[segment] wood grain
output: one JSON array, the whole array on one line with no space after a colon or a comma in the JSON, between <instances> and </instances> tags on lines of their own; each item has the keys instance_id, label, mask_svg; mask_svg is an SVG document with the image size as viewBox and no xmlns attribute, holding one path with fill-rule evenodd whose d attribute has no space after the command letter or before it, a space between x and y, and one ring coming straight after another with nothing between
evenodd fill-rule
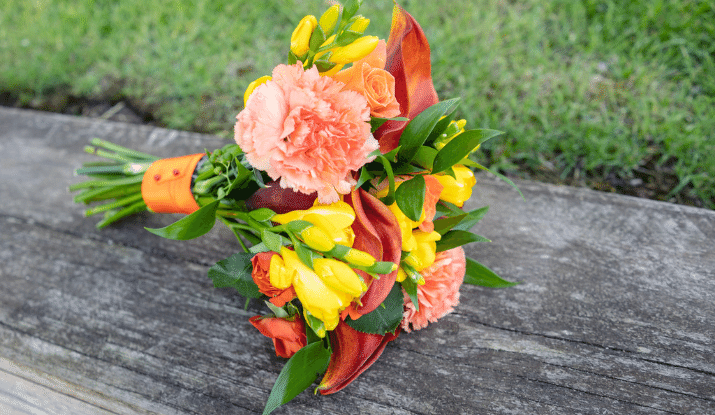
<instances>
[{"instance_id":1,"label":"wood grain","mask_svg":"<svg viewBox=\"0 0 715 415\"><path fill-rule=\"evenodd\" d=\"M343 391L326 397L303 393L276 414L534 414L567 413L600 414L666 414L715 413L715 212L586 190L519 181L525 200L505 184L482 175L468 207L491 206L488 216L473 229L494 242L470 245L468 254L520 286L499 290L464 285L456 312L423 330L398 337L372 367ZM184 242L162 240L142 228L167 225L177 216L141 214L98 232L95 218L85 218L65 188L78 180L71 172L92 157L81 151L90 138L98 137L166 157L216 148L226 143L217 137L5 108L0 112L0 364L0 407L20 408L19 386L47 412L73 404L110 413L210 414L260 413L284 361L273 353L272 344L248 323L248 317L266 311L256 300L245 311L243 298L228 289L215 289L205 274L212 264L240 249L230 233L219 228L196 240Z\"/></svg>"}]
</instances>

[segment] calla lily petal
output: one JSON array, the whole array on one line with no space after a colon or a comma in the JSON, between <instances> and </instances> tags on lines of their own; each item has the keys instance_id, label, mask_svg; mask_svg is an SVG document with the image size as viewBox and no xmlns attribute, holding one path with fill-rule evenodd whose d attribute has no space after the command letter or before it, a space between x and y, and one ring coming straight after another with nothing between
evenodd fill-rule
<instances>
[{"instance_id":1,"label":"calla lily petal","mask_svg":"<svg viewBox=\"0 0 715 415\"><path fill-rule=\"evenodd\" d=\"M361 189L357 189L345 200L352 206L356 216L352 226L355 236L354 248L368 253L380 261L388 261L399 265L401 257L402 247L401 235L399 225L391 211L378 199ZM397 269L389 274L382 275L377 281L368 274L359 271L369 288L360 300L361 305L356 308L357 313L366 314L377 308L385 299L394 285L397 274Z\"/></svg>"},{"instance_id":2,"label":"calla lily petal","mask_svg":"<svg viewBox=\"0 0 715 415\"><path fill-rule=\"evenodd\" d=\"M398 328L395 333L388 333L383 335L363 333L355 330L342 321L330 334L330 340L333 351L328 368L318 388L322 395L332 394L342 389L349 384L376 361L382 353L388 342L397 338L400 329Z\"/></svg>"},{"instance_id":3,"label":"calla lily petal","mask_svg":"<svg viewBox=\"0 0 715 415\"><path fill-rule=\"evenodd\" d=\"M431 105L436 104L439 100L432 81L431 73L430 48L424 32L414 18L399 6L394 5L392 24L387 46L387 56L385 69L392 74L395 79L395 93L401 108L401 116L411 119ZM388 121L375 132L374 137L378 140L381 152L385 153L395 149L398 145L400 136L407 122L393 121Z\"/></svg>"}]
</instances>

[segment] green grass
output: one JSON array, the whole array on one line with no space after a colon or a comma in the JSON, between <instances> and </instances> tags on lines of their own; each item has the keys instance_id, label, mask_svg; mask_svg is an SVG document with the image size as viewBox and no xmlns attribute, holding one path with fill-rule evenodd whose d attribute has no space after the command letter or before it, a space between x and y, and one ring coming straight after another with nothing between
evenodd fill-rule
<instances>
[{"instance_id":1,"label":"green grass","mask_svg":"<svg viewBox=\"0 0 715 415\"><path fill-rule=\"evenodd\" d=\"M432 46L433 74L441 98L463 97L460 113L470 126L500 129L508 134L484 146L483 161L506 172L545 179L572 182L585 176L592 185L615 177L627 179L670 172L676 177L671 194L659 198L696 199L715 210L715 5L714 1L544 0L454 0L449 2L405 0L399 2L421 23ZM324 1L268 1L261 4L241 0L225 1L48 1L0 0L0 92L10 92L28 107L54 96L64 95L129 101L171 128L215 133L229 136L246 84L285 61L290 34L298 20L307 13L320 14L325 8ZM391 0L365 0L362 13L373 20L369 32L385 38L389 32Z\"/></svg>"}]
</instances>

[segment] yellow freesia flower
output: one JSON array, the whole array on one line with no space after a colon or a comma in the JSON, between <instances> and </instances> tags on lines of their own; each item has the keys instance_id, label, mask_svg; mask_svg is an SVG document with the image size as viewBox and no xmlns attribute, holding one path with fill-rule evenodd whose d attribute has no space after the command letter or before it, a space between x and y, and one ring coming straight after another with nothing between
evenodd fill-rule
<instances>
[{"instance_id":1,"label":"yellow freesia flower","mask_svg":"<svg viewBox=\"0 0 715 415\"><path fill-rule=\"evenodd\" d=\"M301 20L292 34L290 50L298 57L302 56L309 51L310 37L318 24L317 19L312 15L307 15Z\"/></svg>"},{"instance_id":2,"label":"yellow freesia flower","mask_svg":"<svg viewBox=\"0 0 715 415\"><path fill-rule=\"evenodd\" d=\"M360 33L364 33L364 32L367 28L370 22L370 19L362 16L357 16L357 19L353 22L349 28L349 30L355 32Z\"/></svg>"},{"instance_id":3,"label":"yellow freesia flower","mask_svg":"<svg viewBox=\"0 0 715 415\"><path fill-rule=\"evenodd\" d=\"M409 251L409 255L405 258L405 262L410 265L418 271L420 271L430 266L434 263L436 256L436 241L441 240L441 235L437 232L425 232L417 230L413 232L413 236L416 242L416 246L413 250Z\"/></svg>"},{"instance_id":4,"label":"yellow freesia flower","mask_svg":"<svg viewBox=\"0 0 715 415\"><path fill-rule=\"evenodd\" d=\"M329 205L321 205L317 204L306 210L297 210L286 213L273 216L271 220L280 224L284 224L296 220L304 220L321 229L334 243L348 246L352 246L355 236L352 230L351 226L355 218L355 213L351 206L343 201L339 201Z\"/></svg>"},{"instance_id":5,"label":"yellow freesia flower","mask_svg":"<svg viewBox=\"0 0 715 415\"><path fill-rule=\"evenodd\" d=\"M457 164L452 167L455 174L456 178L444 173L440 173L435 176L439 182L443 185L443 189L440 195L440 199L456 205L460 207L471 197L473 187L476 183L476 179L472 170L466 166Z\"/></svg>"},{"instance_id":6,"label":"yellow freesia flower","mask_svg":"<svg viewBox=\"0 0 715 415\"><path fill-rule=\"evenodd\" d=\"M338 20L340 8L339 4L335 4L327 9L321 16L319 20L319 25L323 31L326 35L331 32L334 28Z\"/></svg>"},{"instance_id":7,"label":"yellow freesia flower","mask_svg":"<svg viewBox=\"0 0 715 415\"><path fill-rule=\"evenodd\" d=\"M312 269L307 266L300 260L295 252L283 246L281 253L283 264L282 273L290 277L297 296L304 308L325 324L326 330L332 330L338 325L340 312L350 304L353 298L350 294L334 289L326 284L320 276ZM271 259L270 281L272 285L276 282L282 282L284 275L274 277L273 272L273 259Z\"/></svg>"},{"instance_id":8,"label":"yellow freesia flower","mask_svg":"<svg viewBox=\"0 0 715 415\"><path fill-rule=\"evenodd\" d=\"M371 53L377 46L379 41L379 38L375 36L363 36L350 44L336 49L330 57L328 61L338 64L348 64L359 60Z\"/></svg>"},{"instance_id":9,"label":"yellow freesia flower","mask_svg":"<svg viewBox=\"0 0 715 415\"><path fill-rule=\"evenodd\" d=\"M313 267L315 271L325 284L336 290L343 292L354 298L358 297L367 290L367 286L361 277L349 266L345 263L334 259L324 258L320 258L313 261Z\"/></svg>"}]
</instances>

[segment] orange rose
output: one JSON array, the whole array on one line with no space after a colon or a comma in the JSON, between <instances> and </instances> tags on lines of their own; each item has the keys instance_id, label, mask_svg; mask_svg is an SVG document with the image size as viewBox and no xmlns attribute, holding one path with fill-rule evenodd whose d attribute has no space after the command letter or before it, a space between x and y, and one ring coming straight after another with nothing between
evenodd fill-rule
<instances>
[{"instance_id":1,"label":"orange rose","mask_svg":"<svg viewBox=\"0 0 715 415\"><path fill-rule=\"evenodd\" d=\"M269 297L272 304L278 307L282 307L286 303L296 297L296 293L292 285L286 289L279 289L271 285L269 276L270 262L273 255L278 255L274 252L262 252L255 255L251 260L253 266L252 275L253 280L257 284L259 291Z\"/></svg>"},{"instance_id":2,"label":"orange rose","mask_svg":"<svg viewBox=\"0 0 715 415\"><path fill-rule=\"evenodd\" d=\"M346 89L358 92L366 98L373 117L386 118L397 117L400 113L400 107L395 95L395 79L390 73L384 70L386 55L386 45L384 40L380 40L377 47L366 57L356 62L349 68L341 71L334 75L333 79L345 83Z\"/></svg>"},{"instance_id":3,"label":"orange rose","mask_svg":"<svg viewBox=\"0 0 715 415\"><path fill-rule=\"evenodd\" d=\"M264 335L272 339L273 341L276 353L280 357L289 358L307 344L304 321L297 315L290 318L282 318L274 317L254 316L248 320Z\"/></svg>"}]
</instances>

